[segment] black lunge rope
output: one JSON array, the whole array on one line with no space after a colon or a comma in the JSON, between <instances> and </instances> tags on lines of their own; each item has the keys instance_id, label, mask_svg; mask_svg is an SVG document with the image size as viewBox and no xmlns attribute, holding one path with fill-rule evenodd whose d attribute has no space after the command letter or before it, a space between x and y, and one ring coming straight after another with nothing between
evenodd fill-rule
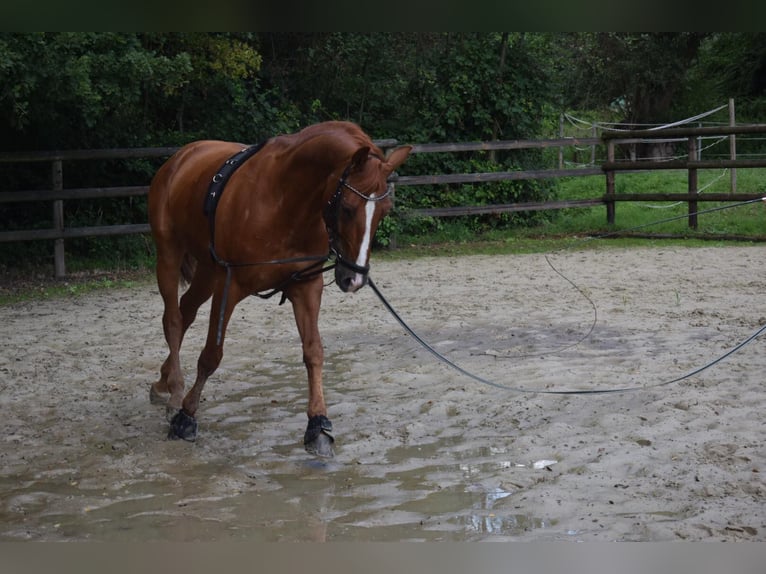
<instances>
[{"instance_id":1,"label":"black lunge rope","mask_svg":"<svg viewBox=\"0 0 766 574\"><path fill-rule=\"evenodd\" d=\"M680 382L698 374L717 364L738 351L757 338L766 331L766 325L762 326L746 339L719 357L696 369L682 376L666 381L651 385L597 390L538 390L507 386L487 379L470 372L455 363L437 351L415 332L401 317L386 299L369 276L368 283L382 303L400 325L425 349L440 361L446 364L463 375L480 383L504 390L520 393L557 395L587 395L620 393L644 390L665 386Z\"/></svg>"},{"instance_id":2,"label":"black lunge rope","mask_svg":"<svg viewBox=\"0 0 766 574\"><path fill-rule=\"evenodd\" d=\"M513 387L492 381L472 373L461 367L437 351L416 333L401 317L383 295L374 283L372 278L368 278L368 283L383 304L401 326L425 349L435 357L463 375L480 383L501 389L521 393L560 395L587 395L620 393L644 390L671 385L692 377L723 361L766 332L766 325L761 326L750 336L722 355L700 367L679 377L650 385L598 390L538 390ZM688 217L688 215L671 217L618 232L610 232L583 239L582 242L608 237L622 232L635 230ZM766 196L753 199L699 211L695 214L700 215L724 210L759 202L766 202ZM546 259L553 270L568 282L589 301L594 310L594 322L585 338L592 332L595 325L596 309L595 305L581 289L554 267L546 255Z\"/></svg>"}]
</instances>

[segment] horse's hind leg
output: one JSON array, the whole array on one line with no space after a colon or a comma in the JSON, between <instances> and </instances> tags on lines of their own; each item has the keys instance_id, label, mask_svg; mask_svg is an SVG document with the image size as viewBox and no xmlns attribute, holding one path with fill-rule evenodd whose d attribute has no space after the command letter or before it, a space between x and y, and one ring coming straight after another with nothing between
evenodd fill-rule
<instances>
[{"instance_id":1,"label":"horse's hind leg","mask_svg":"<svg viewBox=\"0 0 766 574\"><path fill-rule=\"evenodd\" d=\"M198 267L189 287L181 297L179 307L181 321L180 338L178 342L179 350L187 331L196 318L199 307L209 299L213 291L214 283L211 271L208 267ZM184 387L182 379L180 385L171 386L169 377L173 370L174 361L178 361L178 356L173 354L172 350L161 369L161 379L150 389L150 399L153 404L165 404L169 420L173 417L181 407ZM179 363L177 374L181 373ZM174 389L178 390L175 394L171 391ZM167 345L171 345L170 340ZM163 390L165 394L160 394Z\"/></svg>"},{"instance_id":2,"label":"horse's hind leg","mask_svg":"<svg viewBox=\"0 0 766 574\"><path fill-rule=\"evenodd\" d=\"M232 282L223 313L223 322L220 328L220 342L219 338L219 326L223 289L218 290L213 297L208 333L205 346L200 354L197 365L197 376L194 384L183 399L182 404L171 412L171 408L168 404L168 416L173 415L170 421L170 428L169 437L192 441L196 440L197 426L195 415L199 405L203 388L207 380L219 366L223 356L223 344L226 328L234 308L243 297L243 293L235 282ZM214 282L211 276L209 283L211 291Z\"/></svg>"},{"instance_id":3,"label":"horse's hind leg","mask_svg":"<svg viewBox=\"0 0 766 574\"><path fill-rule=\"evenodd\" d=\"M198 267L190 285L186 292L182 295L179 305L182 317L182 339L188 329L195 320L200 306L210 298L213 292L215 283L212 271L209 267Z\"/></svg>"},{"instance_id":4,"label":"horse's hind leg","mask_svg":"<svg viewBox=\"0 0 766 574\"><path fill-rule=\"evenodd\" d=\"M164 334L170 353L160 369L160 379L151 386L150 393L150 400L154 403L167 402L166 396L182 393L184 384L181 371L179 354L183 331L182 326L183 322L178 300L178 289L181 276L181 263L183 254L173 249L161 249L158 243L158 251L156 271L158 287L164 304L164 309L162 322Z\"/></svg>"},{"instance_id":5,"label":"horse's hind leg","mask_svg":"<svg viewBox=\"0 0 766 574\"><path fill-rule=\"evenodd\" d=\"M175 249L158 249L157 260L157 283L165 308L162 318L162 324L169 351L167 358L160 369L160 379L152 385L149 391L149 398L152 404L165 404L170 418L180 408L184 390L184 384L180 361L181 344L188 328L193 323L200 305L210 298L213 288L209 274L200 269L195 273L188 290L184 293L179 306L178 297L178 286L181 279L181 264L184 259Z\"/></svg>"}]
</instances>

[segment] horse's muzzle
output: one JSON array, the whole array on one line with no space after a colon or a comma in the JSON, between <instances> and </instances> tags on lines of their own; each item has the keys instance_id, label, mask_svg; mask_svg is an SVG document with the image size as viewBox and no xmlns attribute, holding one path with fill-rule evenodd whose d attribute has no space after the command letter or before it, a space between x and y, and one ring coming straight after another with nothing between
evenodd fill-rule
<instances>
[{"instance_id":1,"label":"horse's muzzle","mask_svg":"<svg viewBox=\"0 0 766 574\"><path fill-rule=\"evenodd\" d=\"M337 284L342 291L348 293L352 293L358 290L367 283L367 273L362 274L349 269L338 266L335 272L335 279Z\"/></svg>"},{"instance_id":2,"label":"horse's muzzle","mask_svg":"<svg viewBox=\"0 0 766 574\"><path fill-rule=\"evenodd\" d=\"M340 289L344 292L355 292L366 284L369 271L369 265L361 266L345 259L336 251L335 253L336 257L335 279Z\"/></svg>"}]
</instances>

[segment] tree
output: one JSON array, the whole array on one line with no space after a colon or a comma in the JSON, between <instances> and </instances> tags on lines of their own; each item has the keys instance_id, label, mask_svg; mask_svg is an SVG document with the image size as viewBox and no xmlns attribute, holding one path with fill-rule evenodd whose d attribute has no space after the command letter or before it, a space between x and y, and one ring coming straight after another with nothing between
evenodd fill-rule
<instances>
[{"instance_id":1,"label":"tree","mask_svg":"<svg viewBox=\"0 0 766 574\"><path fill-rule=\"evenodd\" d=\"M551 37L558 45L558 53L562 60L556 69L561 78L563 108L588 109L615 105L622 109L624 122L639 124L657 123L672 119L673 104L682 94L687 72L696 61L701 43L707 33L690 32L646 33L587 32L583 33L568 33Z\"/></svg>"},{"instance_id":2,"label":"tree","mask_svg":"<svg viewBox=\"0 0 766 574\"><path fill-rule=\"evenodd\" d=\"M766 96L766 33L741 33L718 33L713 35L705 45L701 60L700 69L715 79L714 84L722 94L727 94L732 97L753 98Z\"/></svg>"},{"instance_id":3,"label":"tree","mask_svg":"<svg viewBox=\"0 0 766 574\"><path fill-rule=\"evenodd\" d=\"M378 137L395 137L419 141L481 139L497 136L507 137L530 136L538 132L546 97L545 82L535 56L534 45L525 34L495 33L270 33L259 35L264 62L260 77L264 87L277 89L285 101L296 106L305 122L333 119L348 119L359 123Z\"/></svg>"},{"instance_id":4,"label":"tree","mask_svg":"<svg viewBox=\"0 0 766 574\"><path fill-rule=\"evenodd\" d=\"M441 140L450 141L473 139L532 137L539 133L544 108L548 99L542 67L538 66L526 35L518 33L445 33L434 37L429 50L418 51L417 75L410 84L409 95L414 104L413 108L423 141Z\"/></svg>"},{"instance_id":5,"label":"tree","mask_svg":"<svg viewBox=\"0 0 766 574\"><path fill-rule=\"evenodd\" d=\"M261 33L260 39L264 62L260 77L265 88L281 95L280 106L296 108L303 125L325 120L342 119L356 122L379 138L401 137L401 129L414 103L406 100L408 82L414 73L413 68L418 35L397 33Z\"/></svg>"},{"instance_id":6,"label":"tree","mask_svg":"<svg viewBox=\"0 0 766 574\"><path fill-rule=\"evenodd\" d=\"M712 105L719 104L729 98L736 98L738 114L751 117L755 121L761 121L766 111L766 33L712 33L701 46L698 65L689 74L687 85L688 100L698 105Z\"/></svg>"}]
</instances>

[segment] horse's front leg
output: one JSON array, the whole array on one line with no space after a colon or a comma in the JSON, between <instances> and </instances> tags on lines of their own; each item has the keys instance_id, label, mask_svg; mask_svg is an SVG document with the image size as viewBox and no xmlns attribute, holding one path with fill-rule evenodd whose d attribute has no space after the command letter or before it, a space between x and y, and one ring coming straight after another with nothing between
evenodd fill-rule
<instances>
[{"instance_id":1,"label":"horse's front leg","mask_svg":"<svg viewBox=\"0 0 766 574\"><path fill-rule=\"evenodd\" d=\"M304 437L304 445L307 452L325 457L334 457L333 446L332 425L328 417L323 391L322 374L324 355L323 347L318 327L318 321L323 287L321 276L313 281L292 285L287 294L293 306L296 323L302 343L303 359L308 374L308 404L307 413L309 421Z\"/></svg>"}]
</instances>

